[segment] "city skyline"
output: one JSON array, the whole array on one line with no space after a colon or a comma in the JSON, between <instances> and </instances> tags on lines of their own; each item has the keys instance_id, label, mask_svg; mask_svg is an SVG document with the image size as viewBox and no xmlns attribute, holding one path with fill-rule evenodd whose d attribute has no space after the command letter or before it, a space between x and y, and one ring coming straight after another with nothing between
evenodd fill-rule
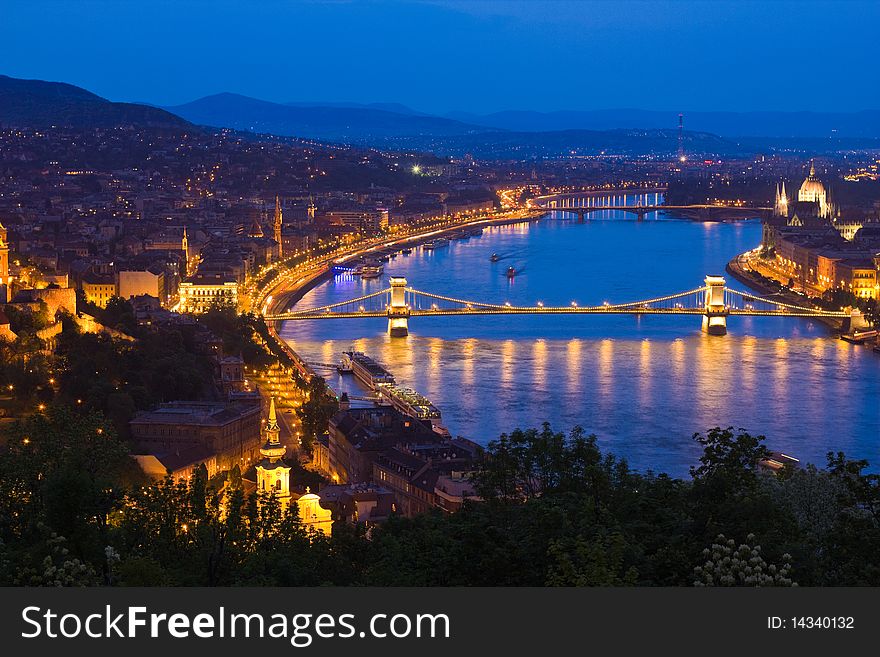
<instances>
[{"instance_id":1,"label":"city skyline","mask_svg":"<svg viewBox=\"0 0 880 657\"><path fill-rule=\"evenodd\" d=\"M669 111L857 111L880 108L880 89L864 83L861 62L871 59L872 27L880 17L880 4L861 2L738 3L676 2L553 2L553 12L534 2L465 3L452 0L425 2L267 2L256 7L227 2L155 3L156 11L145 12L143 3L90 0L78 3L12 1L5 17L10 28L0 48L6 74L18 77L64 81L83 86L111 100L173 105L225 91L277 102L401 103L420 111L443 114L455 110L483 113L507 110L553 111L628 108ZM333 25L332 31L310 29L308 25ZM409 38L415 28L423 38Z\"/></svg>"},{"instance_id":2,"label":"city skyline","mask_svg":"<svg viewBox=\"0 0 880 657\"><path fill-rule=\"evenodd\" d=\"M873 60L880 4L818 2L342 0L12 1L0 47L0 447L0 586L107 587L107 635L127 604L123 589L230 587L243 599L219 606L219 631L199 634L211 609L187 621L188 600L173 598L165 614L129 602L129 638L181 636L259 640L255 629L303 648L306 616L321 639L428 638L419 622L437 610L414 603L395 615L382 594L370 621L358 611L348 633L322 635L337 606L319 610L308 589L392 587L789 587L880 587L880 92L860 63ZM45 612L17 591L27 638L99 637L60 600ZM856 617L801 618L778 603L764 613L752 604L747 621L767 629L853 629ZM301 605L272 605L273 624L261 621L273 587L307 587ZM569 626L582 642L589 626L561 615L535 626L543 642ZM703 619L677 614L722 636L735 617ZM491 625L480 611L468 616L491 639ZM567 603L575 616L594 603Z\"/></svg>"}]
</instances>

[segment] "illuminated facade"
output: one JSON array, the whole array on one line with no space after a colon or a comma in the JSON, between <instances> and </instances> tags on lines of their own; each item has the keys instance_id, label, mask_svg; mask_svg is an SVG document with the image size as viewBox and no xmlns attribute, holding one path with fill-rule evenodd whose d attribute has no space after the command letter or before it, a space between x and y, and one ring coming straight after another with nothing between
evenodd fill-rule
<instances>
[{"instance_id":1,"label":"illuminated facade","mask_svg":"<svg viewBox=\"0 0 880 657\"><path fill-rule=\"evenodd\" d=\"M832 209L827 197L827 192L822 182L816 177L814 164L812 162L808 177L804 180L798 192L798 201L802 202L817 203L819 209L818 213L821 218L828 219L832 218Z\"/></svg>"},{"instance_id":2,"label":"illuminated facade","mask_svg":"<svg viewBox=\"0 0 880 657\"><path fill-rule=\"evenodd\" d=\"M816 177L815 166L811 163L809 174L802 183L798 191L796 200L789 198L787 194L784 182L777 186L774 207L774 216L786 219L789 226L795 226L800 227L830 222L834 222L836 213L825 185Z\"/></svg>"},{"instance_id":3,"label":"illuminated facade","mask_svg":"<svg viewBox=\"0 0 880 657\"><path fill-rule=\"evenodd\" d=\"M290 497L290 468L284 460L286 449L280 442L280 430L277 420L274 397L270 401L269 413L263 432L265 436L265 441L259 452L263 458L256 466L258 491L265 493L272 493L285 505Z\"/></svg>"},{"instance_id":4,"label":"illuminated facade","mask_svg":"<svg viewBox=\"0 0 880 657\"><path fill-rule=\"evenodd\" d=\"M118 294L121 298L126 299L142 295L147 295L159 299L162 305L167 305L169 300L166 292L164 272L160 270L145 269L136 271L130 270L117 271L117 284Z\"/></svg>"},{"instance_id":5,"label":"illuminated facade","mask_svg":"<svg viewBox=\"0 0 880 657\"><path fill-rule=\"evenodd\" d=\"M274 220L273 225L273 237L277 245L276 259L280 260L283 254L282 235L282 231L283 217L280 199L280 197L276 196Z\"/></svg>"},{"instance_id":6,"label":"illuminated facade","mask_svg":"<svg viewBox=\"0 0 880 657\"><path fill-rule=\"evenodd\" d=\"M724 297L725 291L725 278L718 276L705 276L705 313L703 317L702 330L710 335L726 335L726 314L727 310Z\"/></svg>"},{"instance_id":7,"label":"illuminated facade","mask_svg":"<svg viewBox=\"0 0 880 657\"><path fill-rule=\"evenodd\" d=\"M0 303L6 303L9 299L9 285L10 281L9 272L9 252L7 230L0 223Z\"/></svg>"},{"instance_id":8,"label":"illuminated facade","mask_svg":"<svg viewBox=\"0 0 880 657\"><path fill-rule=\"evenodd\" d=\"M89 275L83 278L81 285L87 301L101 308L105 307L111 298L117 294L117 289L115 280L108 276Z\"/></svg>"},{"instance_id":9,"label":"illuminated facade","mask_svg":"<svg viewBox=\"0 0 880 657\"><path fill-rule=\"evenodd\" d=\"M788 203L788 199L785 188L785 184L783 181L780 187L777 183L774 211L774 215L781 217L787 217L789 212Z\"/></svg>"},{"instance_id":10,"label":"illuminated facade","mask_svg":"<svg viewBox=\"0 0 880 657\"><path fill-rule=\"evenodd\" d=\"M321 496L310 492L310 488L306 487L306 493L297 500L298 511L301 524L305 527L313 529L326 535L331 534L332 520L332 511L321 506Z\"/></svg>"},{"instance_id":11,"label":"illuminated facade","mask_svg":"<svg viewBox=\"0 0 880 657\"><path fill-rule=\"evenodd\" d=\"M180 301L180 308L181 312L198 313L205 312L215 305L230 306L236 306L238 299L238 285L236 281L220 275L202 275L198 274L180 283L179 291Z\"/></svg>"},{"instance_id":12,"label":"illuminated facade","mask_svg":"<svg viewBox=\"0 0 880 657\"><path fill-rule=\"evenodd\" d=\"M765 248L772 248L776 246L779 229L786 227L790 228L815 230L825 228L832 228L847 241L852 241L865 224L861 219L849 219L841 216L839 210L831 200L830 193L822 182L816 177L815 166L811 163L809 174L799 188L796 199L788 197L784 182L777 186L773 215L771 219L764 224L764 234L762 242Z\"/></svg>"},{"instance_id":13,"label":"illuminated facade","mask_svg":"<svg viewBox=\"0 0 880 657\"><path fill-rule=\"evenodd\" d=\"M183 275L187 275L189 272L191 255L190 254L189 245L186 227L184 225L181 243L181 247L184 252L185 258L184 269Z\"/></svg>"},{"instance_id":14,"label":"illuminated facade","mask_svg":"<svg viewBox=\"0 0 880 657\"><path fill-rule=\"evenodd\" d=\"M838 289L850 292L857 297L868 299L880 299L880 288L878 282L877 262L866 254L845 247L841 244L830 244L819 236L813 236L791 232L778 236L775 246L776 252L775 262L778 270L795 282L806 288L811 288L814 293L822 293L829 290Z\"/></svg>"},{"instance_id":15,"label":"illuminated facade","mask_svg":"<svg viewBox=\"0 0 880 657\"><path fill-rule=\"evenodd\" d=\"M401 277L391 277L390 281L391 291L391 302L388 312L388 332L391 337L403 337L408 335L408 320L410 312L410 308L406 301L406 288L407 282L405 278Z\"/></svg>"}]
</instances>

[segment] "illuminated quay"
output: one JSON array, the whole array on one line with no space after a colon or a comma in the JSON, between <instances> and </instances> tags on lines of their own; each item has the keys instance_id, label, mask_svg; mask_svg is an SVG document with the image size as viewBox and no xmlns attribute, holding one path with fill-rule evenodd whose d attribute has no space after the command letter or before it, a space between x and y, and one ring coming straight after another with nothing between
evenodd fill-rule
<instances>
[{"instance_id":1,"label":"illuminated quay","mask_svg":"<svg viewBox=\"0 0 880 657\"><path fill-rule=\"evenodd\" d=\"M351 277L327 278L287 310L314 318L277 321L279 334L307 359L324 361L351 345L382 363L402 382L425 395L442 409L443 424L453 433L483 443L495 437L498 426L532 426L538 409L551 409L568 424L579 424L627 452L639 466L673 469L690 458L686 443L646 442L628 431L632 416L656 418L657 426L701 426L707 423L770 427L775 447L806 459L821 460L832 418L848 417L872 395L876 355L835 339L826 322L840 326L851 314L839 308L825 312L803 298L758 292L724 275L724 306L716 316L726 324L727 336L718 338L703 330L707 296L705 273L721 273L731 257L761 241L759 221L697 222L650 216L645 222L613 210L581 225L564 215L550 213L540 220L485 229L482 238L454 243L441 253L413 249L411 254L396 257L382 280L365 282ZM397 338L387 332L391 277L405 279L408 336ZM805 413L819 432L804 438L790 418ZM327 380L337 390L362 395L342 378ZM809 394L801 401L794 380L808 382ZM510 263L523 273L511 282L503 274ZM831 411L819 400L830 393L839 401ZM868 430L876 419L862 414L856 422ZM502 256L499 263L489 261L494 252ZM650 243L635 238L650 233Z\"/></svg>"}]
</instances>

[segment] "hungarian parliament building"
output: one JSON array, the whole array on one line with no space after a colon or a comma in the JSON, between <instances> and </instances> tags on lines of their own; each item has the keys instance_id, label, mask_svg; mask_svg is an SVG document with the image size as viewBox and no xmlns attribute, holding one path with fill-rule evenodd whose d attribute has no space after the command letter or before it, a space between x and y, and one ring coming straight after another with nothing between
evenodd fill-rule
<instances>
[{"instance_id":1,"label":"hungarian parliament building","mask_svg":"<svg viewBox=\"0 0 880 657\"><path fill-rule=\"evenodd\" d=\"M816 175L815 166L811 164L809 173L798 190L796 200L788 198L784 181L777 187L773 214L764 224L762 246L765 254L775 258L777 267L805 290L820 293L833 289L841 289L852 293L858 297L877 299L880 294L878 287L878 269L880 265L880 223L849 219L843 216L823 183Z\"/></svg>"}]
</instances>

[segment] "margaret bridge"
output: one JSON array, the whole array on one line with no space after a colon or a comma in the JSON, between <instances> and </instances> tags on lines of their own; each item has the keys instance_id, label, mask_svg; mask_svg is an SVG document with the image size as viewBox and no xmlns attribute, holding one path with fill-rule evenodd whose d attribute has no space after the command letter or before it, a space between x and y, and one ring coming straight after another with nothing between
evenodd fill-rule
<instances>
[{"instance_id":1,"label":"margaret bridge","mask_svg":"<svg viewBox=\"0 0 880 657\"><path fill-rule=\"evenodd\" d=\"M659 202L659 195L655 194L655 203L642 201L651 195L644 194L638 197L638 202L634 204L627 204L616 199L625 199L627 195L591 196L564 196L558 195L542 197L533 200L532 207L537 210L571 214L576 215L579 223L583 223L590 213L606 211L617 211L636 215L637 220L642 221L647 214L659 211L678 211L693 214L702 219L711 219L719 215L752 216L770 211L773 208L753 206L731 206L707 204L670 205Z\"/></svg>"},{"instance_id":2,"label":"margaret bridge","mask_svg":"<svg viewBox=\"0 0 880 657\"><path fill-rule=\"evenodd\" d=\"M266 315L266 321L295 321L381 317L388 319L388 331L391 336L404 336L408 334L409 319L415 317L471 316L482 315L690 315L702 317L702 329L710 335L725 335L728 316L772 316L779 317L851 319L851 313L844 311L830 311L797 305L728 288L722 276L706 276L703 286L691 290L654 298L622 303L606 303L596 306L581 306L573 302L567 306L551 306L539 302L532 306L516 306L509 303L496 303L468 300L422 291L409 287L405 278L391 276L390 287L373 293L329 305Z\"/></svg>"}]
</instances>

